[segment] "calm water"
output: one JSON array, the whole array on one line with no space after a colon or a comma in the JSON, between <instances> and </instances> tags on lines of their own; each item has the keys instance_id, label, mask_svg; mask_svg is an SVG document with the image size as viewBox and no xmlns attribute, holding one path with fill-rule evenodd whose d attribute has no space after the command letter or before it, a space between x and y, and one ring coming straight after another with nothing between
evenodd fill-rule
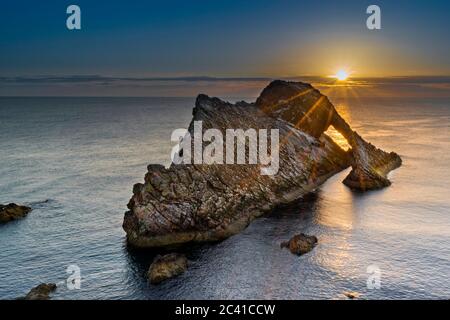
<instances>
[{"instance_id":1,"label":"calm water","mask_svg":"<svg viewBox=\"0 0 450 320\"><path fill-rule=\"evenodd\" d=\"M359 291L365 299L384 298L450 298L450 199L449 148L450 100L414 100L396 99L335 101L340 112L366 139L387 150L394 150L402 156L405 165L391 174L393 185L385 190L361 194L353 193L341 183L348 171L336 175L315 192L296 204L254 221L245 231L218 244L197 246L185 250L191 265L186 274L157 286L148 285L144 276L155 252L135 252L127 248L121 224L133 183L142 182L148 163L166 163L172 145L169 138L173 129L187 126L190 121L194 98L0 98L0 203L14 202L28 204L34 209L26 219L0 226L0 298L16 298L41 282L56 282L60 285L53 299L155 299L204 298L231 299L235 298L340 299L343 291ZM310 253L299 258L279 248L279 244L299 231L317 235L321 243ZM81 290L69 290L65 287L66 269L71 264L79 265L83 279ZM381 288L369 290L366 285L367 267L373 265L381 270Z\"/></svg>"}]
</instances>

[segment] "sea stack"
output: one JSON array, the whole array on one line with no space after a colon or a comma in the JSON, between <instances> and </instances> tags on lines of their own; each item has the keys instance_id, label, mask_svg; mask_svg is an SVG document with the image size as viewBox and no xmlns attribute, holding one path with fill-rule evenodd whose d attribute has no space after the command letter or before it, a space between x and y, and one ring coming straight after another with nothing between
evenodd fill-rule
<instances>
[{"instance_id":1,"label":"sea stack","mask_svg":"<svg viewBox=\"0 0 450 320\"><path fill-rule=\"evenodd\" d=\"M349 187L363 191L386 186L390 184L386 174L401 163L400 157L394 153L387 153L364 141L339 115L329 100L309 84L297 82L273 81L262 93L255 103L240 102L233 104L203 95L197 97L189 132L193 134L195 121L202 121L203 130L216 129L223 133L228 129L279 129L279 171L274 175L261 175L259 164L173 164L167 169L160 165L149 165L144 182L136 184L124 218L123 226L130 244L137 247L159 247L184 243L222 240L241 231L254 219L280 205L294 201L316 188L333 175L349 166L353 169L344 182ZM324 133L331 124L347 138L352 149L346 152Z\"/></svg>"},{"instance_id":2,"label":"sea stack","mask_svg":"<svg viewBox=\"0 0 450 320\"><path fill-rule=\"evenodd\" d=\"M401 158L395 152L387 153L367 142L357 133L351 129L350 125L341 117L327 97L323 95L310 84L299 82L287 82L278 80L273 82L265 88L257 100L256 105L269 115L286 120L299 129L319 139L331 125L344 136L351 147L352 157L352 170L343 182L349 187L356 190L364 191L382 188L392 184L387 178L387 174L401 165Z\"/></svg>"}]
</instances>

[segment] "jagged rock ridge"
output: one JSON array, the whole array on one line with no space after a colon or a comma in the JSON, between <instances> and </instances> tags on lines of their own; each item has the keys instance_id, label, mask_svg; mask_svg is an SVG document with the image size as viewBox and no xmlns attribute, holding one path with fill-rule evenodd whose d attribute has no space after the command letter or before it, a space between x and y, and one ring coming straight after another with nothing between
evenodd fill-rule
<instances>
[{"instance_id":1,"label":"jagged rock ridge","mask_svg":"<svg viewBox=\"0 0 450 320\"><path fill-rule=\"evenodd\" d=\"M227 128L244 129L280 129L279 172L272 176L260 175L260 165L188 164L173 164L167 169L160 165L149 165L144 184L136 184L133 189L133 195L128 205L129 211L125 213L123 226L129 243L138 247L154 247L193 242L221 240L242 230L255 218L281 204L290 202L313 190L331 176L349 166L353 166L351 177L375 178L375 183L364 182L364 190L374 186L388 185L388 181L379 170L383 167L389 167L391 162L384 152L368 144L353 131L337 113L329 101L309 84L275 81L268 86L255 103L240 102L232 104L200 94L197 98L189 131L192 135L194 121L203 121L203 130L214 128L224 133ZM350 140L353 152L345 152L324 133L331 124ZM358 188L362 180L348 178L346 184Z\"/></svg>"},{"instance_id":2,"label":"jagged rock ridge","mask_svg":"<svg viewBox=\"0 0 450 320\"><path fill-rule=\"evenodd\" d=\"M301 130L308 133L317 138L321 136L331 125L345 137L351 148L353 156L352 170L343 182L352 189L364 191L385 187L391 184L387 177L388 173L401 165L401 159L395 152L387 153L367 142L349 126L346 122L338 113L327 97L323 95L309 84L298 82L287 82L278 80L273 82L265 88L255 104L267 114L286 120Z\"/></svg>"}]
</instances>

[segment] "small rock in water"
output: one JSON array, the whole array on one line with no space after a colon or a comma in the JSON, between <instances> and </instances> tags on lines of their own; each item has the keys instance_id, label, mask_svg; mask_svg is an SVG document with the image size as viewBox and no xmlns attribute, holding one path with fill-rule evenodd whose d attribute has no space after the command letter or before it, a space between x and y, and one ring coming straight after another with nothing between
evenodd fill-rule
<instances>
[{"instance_id":1,"label":"small rock in water","mask_svg":"<svg viewBox=\"0 0 450 320\"><path fill-rule=\"evenodd\" d=\"M306 235L302 233L297 235L296 235L289 240L290 241L282 242L281 244L281 248L287 247L292 253L298 255L302 255L312 250L317 243L318 241L317 237L313 236Z\"/></svg>"},{"instance_id":2,"label":"small rock in water","mask_svg":"<svg viewBox=\"0 0 450 320\"><path fill-rule=\"evenodd\" d=\"M29 207L18 205L14 203L9 203L11 204L5 205L0 204L0 223L4 223L23 218L24 217L29 213L32 209Z\"/></svg>"},{"instance_id":3,"label":"small rock in water","mask_svg":"<svg viewBox=\"0 0 450 320\"><path fill-rule=\"evenodd\" d=\"M187 268L188 264L187 258L183 255L175 253L171 253L163 256L159 255L155 258L148 271L148 277L151 284L157 284L165 280L179 275L185 272Z\"/></svg>"},{"instance_id":4,"label":"small rock in water","mask_svg":"<svg viewBox=\"0 0 450 320\"><path fill-rule=\"evenodd\" d=\"M47 300L51 297L48 296L57 288L56 284L52 283L43 283L32 289L31 290L23 299L26 300Z\"/></svg>"},{"instance_id":5,"label":"small rock in water","mask_svg":"<svg viewBox=\"0 0 450 320\"><path fill-rule=\"evenodd\" d=\"M361 295L357 292L344 292L343 294L350 299L356 299Z\"/></svg>"}]
</instances>

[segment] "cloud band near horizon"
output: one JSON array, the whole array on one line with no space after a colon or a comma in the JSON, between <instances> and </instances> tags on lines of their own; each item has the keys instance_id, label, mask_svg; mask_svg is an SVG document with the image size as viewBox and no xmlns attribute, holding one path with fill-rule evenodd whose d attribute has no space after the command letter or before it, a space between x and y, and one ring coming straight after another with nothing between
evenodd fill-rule
<instances>
[{"instance_id":1,"label":"cloud band near horizon","mask_svg":"<svg viewBox=\"0 0 450 320\"><path fill-rule=\"evenodd\" d=\"M87 75L48 75L38 76L0 77L0 96L160 96L191 97L201 93L223 97L256 97L265 85L276 78L291 81L299 81L311 83L326 94L339 96L344 95L350 90L361 96L377 96L382 97L389 96L450 97L450 76L411 76L378 78L374 77L358 78L353 78L345 82L337 82L333 78L314 76L278 77L220 77L198 76L176 77L142 77Z\"/></svg>"}]
</instances>

